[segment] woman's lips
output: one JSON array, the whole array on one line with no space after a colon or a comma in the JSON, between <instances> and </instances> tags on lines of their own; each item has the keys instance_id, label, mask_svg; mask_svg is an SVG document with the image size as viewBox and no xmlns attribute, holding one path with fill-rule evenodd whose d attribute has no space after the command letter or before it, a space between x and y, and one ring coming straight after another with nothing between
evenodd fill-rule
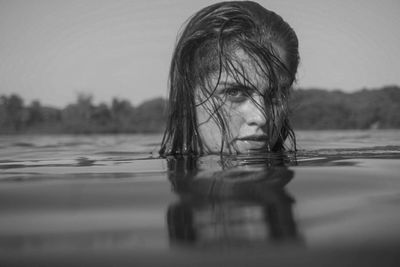
<instances>
[{"instance_id":1,"label":"woman's lips","mask_svg":"<svg viewBox=\"0 0 400 267\"><path fill-rule=\"evenodd\" d=\"M265 135L250 135L252 136L248 136L237 138L235 139L236 143L236 144L240 150L249 150L260 149L266 146L268 139L269 138Z\"/></svg>"},{"instance_id":2,"label":"woman's lips","mask_svg":"<svg viewBox=\"0 0 400 267\"><path fill-rule=\"evenodd\" d=\"M249 136L248 136L236 138L236 140L243 141L251 141L262 142L266 142L268 138L268 136L266 135L251 135Z\"/></svg>"}]
</instances>

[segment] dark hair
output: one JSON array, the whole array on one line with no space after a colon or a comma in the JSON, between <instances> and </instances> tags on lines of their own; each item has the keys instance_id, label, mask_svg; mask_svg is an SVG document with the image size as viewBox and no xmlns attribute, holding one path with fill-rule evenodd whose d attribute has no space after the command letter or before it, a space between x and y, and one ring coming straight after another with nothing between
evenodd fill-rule
<instances>
[{"instance_id":1,"label":"dark hair","mask_svg":"<svg viewBox=\"0 0 400 267\"><path fill-rule=\"evenodd\" d=\"M263 95L265 105L264 112L269 109L268 119L279 135L278 141L271 147L272 151L285 150L285 141L288 137L295 150L296 145L295 136L288 119L288 98L290 89L294 81L299 61L298 40L294 30L277 14L264 8L256 3L248 1L219 2L203 9L192 16L178 39L172 59L169 76L169 99L167 127L164 134L160 151L160 155L203 154L202 142L198 130L196 114L195 88L199 86L208 96L206 101L210 99L213 91L206 87L210 74L216 73L219 75L218 84L221 77L221 73L225 71L233 76L237 80L249 82L240 64L235 57L234 52L241 48L269 80L269 91ZM218 124L222 133L226 135L227 129L224 117L218 110L218 106L215 106L212 117ZM277 112L279 108L279 118L283 127L276 128ZM279 57L279 52L283 52L284 61ZM232 62L239 64L238 68Z\"/></svg>"}]
</instances>

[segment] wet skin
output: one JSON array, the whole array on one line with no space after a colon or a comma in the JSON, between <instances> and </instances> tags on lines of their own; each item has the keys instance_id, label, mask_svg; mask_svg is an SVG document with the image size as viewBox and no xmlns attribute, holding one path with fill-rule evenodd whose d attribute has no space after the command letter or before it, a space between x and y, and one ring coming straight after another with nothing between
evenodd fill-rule
<instances>
[{"instance_id":1,"label":"wet skin","mask_svg":"<svg viewBox=\"0 0 400 267\"><path fill-rule=\"evenodd\" d=\"M202 140L205 152L212 153L248 153L264 151L271 147L277 142L279 129L282 127L281 118L277 110L276 117L273 123L269 117L271 108L265 106L263 95L269 92L269 82L267 78L260 69L260 67L241 50L235 52L236 59L234 65L236 69L243 70L243 77L240 79L223 70L218 84L218 73L214 73L210 78L206 88L197 87L197 106L196 110L197 116L199 133ZM222 133L217 113L222 117L226 125L226 136Z\"/></svg>"}]
</instances>

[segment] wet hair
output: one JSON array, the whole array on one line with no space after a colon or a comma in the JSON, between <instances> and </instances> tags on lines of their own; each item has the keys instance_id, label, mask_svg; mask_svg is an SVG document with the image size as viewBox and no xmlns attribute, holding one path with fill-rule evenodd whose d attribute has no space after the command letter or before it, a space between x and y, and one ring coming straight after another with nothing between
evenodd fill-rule
<instances>
[{"instance_id":1,"label":"wet hair","mask_svg":"<svg viewBox=\"0 0 400 267\"><path fill-rule=\"evenodd\" d=\"M279 136L277 142L267 149L274 151L282 151L289 148L286 143L287 138L292 149L296 149L295 136L288 119L288 100L291 87L294 81L299 61L298 40L294 30L278 15L254 2L246 1L220 2L207 7L194 14L187 23L177 42L170 67L169 80L169 92L168 119L161 146L160 156L189 154L200 155L205 153L199 133L196 112L196 107L207 102L213 107L207 109L221 131L222 137L221 150L229 135L229 129L224 112L221 108L221 101L213 97L214 92L221 80L222 73L226 73L239 83L258 91L264 99L264 105L260 107L267 119L270 130ZM255 66L258 74L266 78L269 84L265 93L251 83L245 68L235 53L241 49ZM196 88L200 89L205 98L201 101L196 101ZM211 83L211 77L217 77L217 83Z\"/></svg>"}]
</instances>

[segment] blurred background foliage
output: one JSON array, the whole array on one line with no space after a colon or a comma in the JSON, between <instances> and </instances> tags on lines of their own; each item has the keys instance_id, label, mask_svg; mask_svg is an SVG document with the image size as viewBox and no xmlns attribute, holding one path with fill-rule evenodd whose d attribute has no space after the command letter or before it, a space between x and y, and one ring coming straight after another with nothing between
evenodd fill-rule
<instances>
[{"instance_id":1,"label":"blurred background foliage","mask_svg":"<svg viewBox=\"0 0 400 267\"><path fill-rule=\"evenodd\" d=\"M0 96L0 134L13 134L18 133L39 134L43 133L52 134L83 134L106 133L145 133L162 132L166 122L166 99L157 98L144 102L135 108L129 101L115 98L108 104L102 103L97 105L93 104L93 99L91 95L79 94L75 103L70 104L63 108L58 108L43 106L38 100L26 105L20 96L14 94ZM400 128L400 86L387 86L379 89L363 90L352 93L345 93L341 91L328 91L320 89L295 89L290 100L291 114L291 119L294 129L301 129L319 130L328 129L377 129Z\"/></svg>"},{"instance_id":2,"label":"blurred background foliage","mask_svg":"<svg viewBox=\"0 0 400 267\"><path fill-rule=\"evenodd\" d=\"M352 93L345 93L341 91L328 91L316 89L303 90L299 89L294 91L292 96L290 105L292 109L291 116L291 121L295 129L310 129L314 130L323 129L379 129L400 128L400 87L396 86L387 86L380 89L370 90L366 89Z\"/></svg>"}]
</instances>

